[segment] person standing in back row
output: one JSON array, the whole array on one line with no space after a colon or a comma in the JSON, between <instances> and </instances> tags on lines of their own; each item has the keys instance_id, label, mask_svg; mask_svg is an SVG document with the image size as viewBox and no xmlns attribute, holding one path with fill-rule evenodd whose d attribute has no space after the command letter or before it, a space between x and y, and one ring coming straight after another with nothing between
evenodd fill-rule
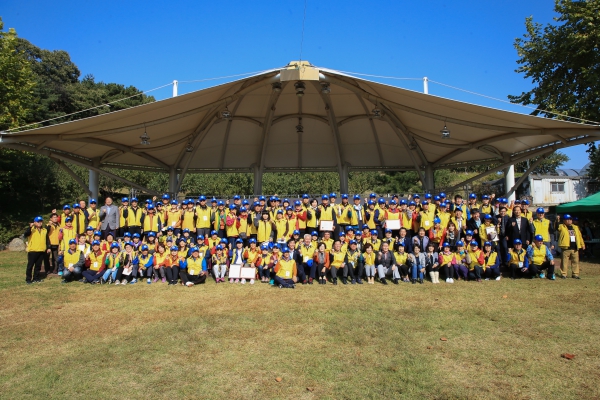
<instances>
[{"instance_id":1,"label":"person standing in back row","mask_svg":"<svg viewBox=\"0 0 600 400\"><path fill-rule=\"evenodd\" d=\"M34 218L34 220L25 231L24 235L27 239L27 249L28 257L26 271L26 284L37 283L41 283L40 274L41 266L46 254L50 250L47 232L46 228L43 227L43 218L39 216Z\"/></svg>"},{"instance_id":2,"label":"person standing in back row","mask_svg":"<svg viewBox=\"0 0 600 400\"><path fill-rule=\"evenodd\" d=\"M109 232L114 238L116 234L116 231L119 227L119 211L118 207L114 205L111 197L107 197L105 200L105 205L101 208L99 217L101 222L100 226L102 233L102 237L104 240Z\"/></svg>"},{"instance_id":3,"label":"person standing in back row","mask_svg":"<svg viewBox=\"0 0 600 400\"><path fill-rule=\"evenodd\" d=\"M579 272L579 249L585 250L585 245L579 228L573 224L573 218L567 213L563 218L563 223L558 226L558 246L562 249L561 258L561 279L566 279L569 266L570 264L572 271L572 278L576 279L580 279Z\"/></svg>"}]
</instances>

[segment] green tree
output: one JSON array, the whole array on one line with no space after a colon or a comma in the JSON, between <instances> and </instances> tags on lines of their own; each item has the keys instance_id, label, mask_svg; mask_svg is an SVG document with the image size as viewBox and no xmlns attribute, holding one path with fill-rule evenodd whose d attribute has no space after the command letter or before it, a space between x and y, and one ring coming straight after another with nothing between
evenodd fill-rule
<instances>
[{"instance_id":1,"label":"green tree","mask_svg":"<svg viewBox=\"0 0 600 400\"><path fill-rule=\"evenodd\" d=\"M0 17L0 130L16 127L25 123L30 115L30 108L33 100L34 76L30 65L27 61L22 52L17 49L17 35L15 30L11 28L6 32L3 31L4 24Z\"/></svg>"},{"instance_id":2,"label":"green tree","mask_svg":"<svg viewBox=\"0 0 600 400\"><path fill-rule=\"evenodd\" d=\"M563 165L565 163L569 161L569 157L565 154L560 152L556 152L549 155L540 156L532 158L532 159L515 164L515 172L525 172L530 166L532 164L539 160L540 157L545 158L531 173L548 174L552 174L556 173L556 169Z\"/></svg>"}]
</instances>

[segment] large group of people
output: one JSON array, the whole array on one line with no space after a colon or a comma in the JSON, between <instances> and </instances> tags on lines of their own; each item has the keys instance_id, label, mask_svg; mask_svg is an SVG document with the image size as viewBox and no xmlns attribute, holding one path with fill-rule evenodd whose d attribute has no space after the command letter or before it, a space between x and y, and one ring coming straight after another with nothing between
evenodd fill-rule
<instances>
[{"instance_id":1,"label":"large group of people","mask_svg":"<svg viewBox=\"0 0 600 400\"><path fill-rule=\"evenodd\" d=\"M26 284L41 282L41 265L47 273L61 275L63 283L78 281L86 283L124 285L141 282L191 286L205 283L209 277L217 283L266 283L283 288L294 288L296 284L350 284L402 282L438 284L442 280L450 284L456 280L475 281L526 278L566 279L570 268L572 278L579 279L579 252L586 248L575 218L567 214L549 221L543 207L530 210L528 200L510 201L490 195L470 194L466 201L458 194L449 199L444 193L385 198L373 193L365 197L331 193L314 198L306 194L297 199L258 196L251 200L235 195L231 201L204 197L179 201L166 194L140 202L137 198L123 197L117 207L109 196L99 208L95 199L64 206L60 214L54 209L47 223L41 216L35 217L25 233L28 254ZM231 274L238 266L255 271L243 278ZM554 260L560 255L560 269L555 276Z\"/></svg>"}]
</instances>

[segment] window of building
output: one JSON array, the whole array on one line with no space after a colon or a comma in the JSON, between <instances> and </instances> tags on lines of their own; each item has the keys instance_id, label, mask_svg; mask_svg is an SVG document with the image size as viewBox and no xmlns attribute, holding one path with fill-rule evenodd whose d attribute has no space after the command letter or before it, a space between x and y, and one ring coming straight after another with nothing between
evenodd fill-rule
<instances>
[{"instance_id":1,"label":"window of building","mask_svg":"<svg viewBox=\"0 0 600 400\"><path fill-rule=\"evenodd\" d=\"M563 182L551 182L551 192L554 193L564 193L565 191L565 183Z\"/></svg>"}]
</instances>

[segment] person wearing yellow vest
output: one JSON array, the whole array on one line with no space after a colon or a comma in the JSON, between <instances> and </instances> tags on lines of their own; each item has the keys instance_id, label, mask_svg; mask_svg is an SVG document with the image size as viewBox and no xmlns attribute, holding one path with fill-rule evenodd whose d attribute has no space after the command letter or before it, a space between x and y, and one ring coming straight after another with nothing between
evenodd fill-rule
<instances>
[{"instance_id":1,"label":"person wearing yellow vest","mask_svg":"<svg viewBox=\"0 0 600 400\"><path fill-rule=\"evenodd\" d=\"M208 237L210 233L211 227L211 209L207 206L206 201L206 197L203 195L199 197L199 201L196 206L195 211L195 216L196 220L195 224L196 230L196 236L201 235Z\"/></svg>"},{"instance_id":2,"label":"person wearing yellow vest","mask_svg":"<svg viewBox=\"0 0 600 400\"><path fill-rule=\"evenodd\" d=\"M86 262L89 262L89 269L84 270L82 273L84 281L88 283L96 284L100 283L100 280L103 275L105 268L105 254L100 248L100 243L97 239L91 242L91 251L86 258Z\"/></svg>"},{"instance_id":3,"label":"person wearing yellow vest","mask_svg":"<svg viewBox=\"0 0 600 400\"><path fill-rule=\"evenodd\" d=\"M573 223L573 219L569 214L563 215L563 223L558 226L558 245L562 251L561 254L561 279L566 279L569 266L571 266L572 272L572 278L576 279L580 279L579 272L579 249L585 250L585 244L578 226Z\"/></svg>"},{"instance_id":4,"label":"person wearing yellow vest","mask_svg":"<svg viewBox=\"0 0 600 400\"><path fill-rule=\"evenodd\" d=\"M482 282L482 275L484 274L485 256L483 251L478 248L479 244L476 240L471 240L469 248L467 252L467 263L468 273L467 277L471 280L475 280L478 282Z\"/></svg>"},{"instance_id":5,"label":"person wearing yellow vest","mask_svg":"<svg viewBox=\"0 0 600 400\"><path fill-rule=\"evenodd\" d=\"M77 235L81 235L85 233L85 229L87 226L87 220L85 215L82 211L79 203L74 203L72 209L73 211L70 216L71 216L73 224L73 228L74 228Z\"/></svg>"},{"instance_id":6,"label":"person wearing yellow vest","mask_svg":"<svg viewBox=\"0 0 600 400\"><path fill-rule=\"evenodd\" d=\"M42 281L40 276L41 266L46 256L50 251L50 243L47 229L43 227L43 218L40 216L36 216L23 235L27 238L27 255L26 278L26 284L37 283L41 283Z\"/></svg>"},{"instance_id":7,"label":"person wearing yellow vest","mask_svg":"<svg viewBox=\"0 0 600 400\"><path fill-rule=\"evenodd\" d=\"M87 213L88 224L94 228L94 230L97 230L100 225L99 212L97 208L97 203L96 199L91 199L89 203L89 206L86 211Z\"/></svg>"},{"instance_id":8,"label":"person wearing yellow vest","mask_svg":"<svg viewBox=\"0 0 600 400\"><path fill-rule=\"evenodd\" d=\"M180 260L179 265L180 270L179 273L182 282L185 286L190 287L196 285L205 283L208 274L207 269L206 261L204 257L200 257L200 251L198 247L193 247L191 250L191 256L186 259Z\"/></svg>"},{"instance_id":9,"label":"person wearing yellow vest","mask_svg":"<svg viewBox=\"0 0 600 400\"><path fill-rule=\"evenodd\" d=\"M147 212L141 216L141 224L143 228L143 233L146 240L147 240L150 233L153 233L155 237L163 229L162 220L160 216L156 214L156 208L152 205L147 206Z\"/></svg>"},{"instance_id":10,"label":"person wearing yellow vest","mask_svg":"<svg viewBox=\"0 0 600 400\"><path fill-rule=\"evenodd\" d=\"M353 207L349 203L347 194L342 194L341 197L342 201L341 204L335 206L334 209L336 213L337 222L338 224L336 232L339 239L339 234L346 231L346 227L350 226L353 214Z\"/></svg>"},{"instance_id":11,"label":"person wearing yellow vest","mask_svg":"<svg viewBox=\"0 0 600 400\"><path fill-rule=\"evenodd\" d=\"M406 242L398 242L395 247L395 251L393 253L400 274L400 278L404 282L409 282L409 252L406 251Z\"/></svg>"},{"instance_id":12,"label":"person wearing yellow vest","mask_svg":"<svg viewBox=\"0 0 600 400\"><path fill-rule=\"evenodd\" d=\"M63 279L62 283L67 283L77 279L77 280L81 279L82 272L85 261L85 257L82 251L77 248L77 243L76 239L70 239L68 245L68 249L63 253L62 257Z\"/></svg>"},{"instance_id":13,"label":"person wearing yellow vest","mask_svg":"<svg viewBox=\"0 0 600 400\"><path fill-rule=\"evenodd\" d=\"M494 215L495 211L494 207L490 203L490 196L486 194L482 196L482 203L479 209L481 214L485 215L488 214Z\"/></svg>"},{"instance_id":14,"label":"person wearing yellow vest","mask_svg":"<svg viewBox=\"0 0 600 400\"><path fill-rule=\"evenodd\" d=\"M302 241L298 243L298 250L300 254L301 262L299 267L305 271L309 269L309 274L308 283L313 285L313 280L315 279L317 266L313 260L314 254L316 250L316 245L312 243L311 236L312 235L308 234L304 234Z\"/></svg>"},{"instance_id":15,"label":"person wearing yellow vest","mask_svg":"<svg viewBox=\"0 0 600 400\"><path fill-rule=\"evenodd\" d=\"M58 256L60 241L59 243L60 225L58 215L57 213L52 213L50 217L50 221L46 227L49 243L49 251L46 252L45 261L45 267L47 264L46 273L49 274L57 274L58 270Z\"/></svg>"},{"instance_id":16,"label":"person wearing yellow vest","mask_svg":"<svg viewBox=\"0 0 600 400\"><path fill-rule=\"evenodd\" d=\"M322 195L322 203L318 208L316 212L316 216L319 221L331 221L333 225L332 231L326 231L319 229L320 235L324 236L325 232L336 232L337 223L337 219L336 212L333 206L329 204L329 195Z\"/></svg>"},{"instance_id":17,"label":"person wearing yellow vest","mask_svg":"<svg viewBox=\"0 0 600 400\"><path fill-rule=\"evenodd\" d=\"M544 270L548 269L548 279L555 280L554 267L554 260L549 247L544 242L543 236L538 234L534 236L533 244L530 245L527 250L527 256L529 260L529 266L531 277L539 276L542 280L545 277Z\"/></svg>"},{"instance_id":18,"label":"person wearing yellow vest","mask_svg":"<svg viewBox=\"0 0 600 400\"><path fill-rule=\"evenodd\" d=\"M212 264L213 272L215 276L216 283L225 282L225 276L227 271L228 265L228 259L226 251L224 251L224 247L219 243L215 248L215 254L212 255Z\"/></svg>"},{"instance_id":19,"label":"person wearing yellow vest","mask_svg":"<svg viewBox=\"0 0 600 400\"><path fill-rule=\"evenodd\" d=\"M275 237L277 242L281 244L286 242L291 234L292 230L290 230L288 222L284 217L283 210L277 210L275 216L276 214L274 225L276 233Z\"/></svg>"},{"instance_id":20,"label":"person wearing yellow vest","mask_svg":"<svg viewBox=\"0 0 600 400\"><path fill-rule=\"evenodd\" d=\"M545 218L545 209L541 207L536 210L536 217L532 221L533 230L534 235L542 235L544 244L552 251L554 247L551 242L551 234L553 234L552 225L549 220ZM523 216L525 216L523 211Z\"/></svg>"},{"instance_id":21,"label":"person wearing yellow vest","mask_svg":"<svg viewBox=\"0 0 600 400\"><path fill-rule=\"evenodd\" d=\"M77 239L77 235L75 230L73 227L71 217L67 217L65 220L65 226L60 229L59 236L59 255L65 252L68 248L68 244L71 239ZM59 271L60 273L60 268Z\"/></svg>"},{"instance_id":22,"label":"person wearing yellow vest","mask_svg":"<svg viewBox=\"0 0 600 400\"><path fill-rule=\"evenodd\" d=\"M282 256L277 263L274 268L274 278L275 284L279 286L279 288L295 288L295 284L297 281L297 272L296 261L291 258L290 254L290 250L286 245L282 250Z\"/></svg>"},{"instance_id":23,"label":"person wearing yellow vest","mask_svg":"<svg viewBox=\"0 0 600 400\"><path fill-rule=\"evenodd\" d=\"M500 259L497 252L494 250L494 246L492 242L486 241L484 244L483 254L484 252L484 263L483 267L484 271L485 279L486 280L494 279L498 281L501 280L500 263Z\"/></svg>"},{"instance_id":24,"label":"person wearing yellow vest","mask_svg":"<svg viewBox=\"0 0 600 400\"><path fill-rule=\"evenodd\" d=\"M213 226L213 230L217 231L220 238L226 238L226 224L227 212L225 209L225 203L222 201L218 201L216 210L213 211L211 218L211 222Z\"/></svg>"},{"instance_id":25,"label":"person wearing yellow vest","mask_svg":"<svg viewBox=\"0 0 600 400\"><path fill-rule=\"evenodd\" d=\"M433 227L435 215L434 211L430 210L428 201L423 201L422 205L423 209L418 215L417 220L419 224L419 228L423 228L426 232Z\"/></svg>"},{"instance_id":26,"label":"person wearing yellow vest","mask_svg":"<svg viewBox=\"0 0 600 400\"><path fill-rule=\"evenodd\" d=\"M442 246L442 251L438 254L439 260L438 260L440 267L444 271L444 275L446 276L445 282L450 284L454 283L455 270L454 266L457 262L455 253L451 251L451 246L449 242L444 242Z\"/></svg>"},{"instance_id":27,"label":"person wearing yellow vest","mask_svg":"<svg viewBox=\"0 0 600 400\"><path fill-rule=\"evenodd\" d=\"M134 196L131 200L131 207L123 208L122 212L128 228L128 232L132 235L135 233L142 234L142 221L143 211L141 207L138 207L138 199Z\"/></svg>"},{"instance_id":28,"label":"person wearing yellow vest","mask_svg":"<svg viewBox=\"0 0 600 400\"><path fill-rule=\"evenodd\" d=\"M307 211L299 200L294 201L294 212L293 210L295 226L294 225L293 230L298 230L301 237L303 236L306 230L307 226Z\"/></svg>"},{"instance_id":29,"label":"person wearing yellow vest","mask_svg":"<svg viewBox=\"0 0 600 400\"><path fill-rule=\"evenodd\" d=\"M527 252L523 249L522 245L522 241L519 239L515 239L513 242L513 248L509 249L508 254L507 262L511 273L511 279L516 279L516 276L521 273L526 276L529 276L529 259L527 256Z\"/></svg>"},{"instance_id":30,"label":"person wearing yellow vest","mask_svg":"<svg viewBox=\"0 0 600 400\"><path fill-rule=\"evenodd\" d=\"M375 271L376 255L371 244L366 244L364 247L363 259L365 271L366 279L368 284L374 284Z\"/></svg>"},{"instance_id":31,"label":"person wearing yellow vest","mask_svg":"<svg viewBox=\"0 0 600 400\"><path fill-rule=\"evenodd\" d=\"M258 272L261 279L261 283L269 283L270 277L270 268L269 270L270 259L269 248L267 244L262 244L260 247L261 254L258 260Z\"/></svg>"},{"instance_id":32,"label":"person wearing yellow vest","mask_svg":"<svg viewBox=\"0 0 600 400\"><path fill-rule=\"evenodd\" d=\"M70 205L67 204L63 206L63 212L60 217L60 226L63 227L64 227L66 222L66 218L71 216L71 209Z\"/></svg>"}]
</instances>

